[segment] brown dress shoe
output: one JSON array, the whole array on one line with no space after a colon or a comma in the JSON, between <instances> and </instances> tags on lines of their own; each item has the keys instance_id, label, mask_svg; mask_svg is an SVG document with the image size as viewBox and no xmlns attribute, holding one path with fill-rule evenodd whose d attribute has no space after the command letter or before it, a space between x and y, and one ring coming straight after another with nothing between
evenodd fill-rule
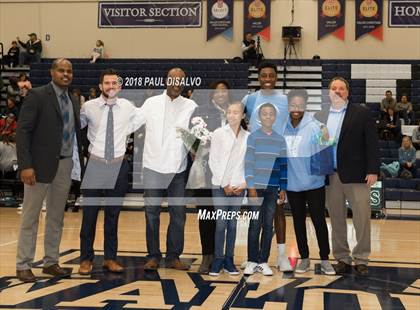
<instances>
[{"instance_id":1,"label":"brown dress shoe","mask_svg":"<svg viewBox=\"0 0 420 310\"><path fill-rule=\"evenodd\" d=\"M117 273L121 273L124 271L124 267L116 261L114 260L105 260L103 264L103 267L108 270L108 271Z\"/></svg>"},{"instance_id":2,"label":"brown dress shoe","mask_svg":"<svg viewBox=\"0 0 420 310\"><path fill-rule=\"evenodd\" d=\"M368 273L368 269L367 265L363 264L359 264L354 266L354 270L356 271L357 275L363 276L367 276L369 272Z\"/></svg>"},{"instance_id":3,"label":"brown dress shoe","mask_svg":"<svg viewBox=\"0 0 420 310\"><path fill-rule=\"evenodd\" d=\"M351 273L351 265L348 264L341 261L340 261L335 265L333 265L333 267L336 273L339 274L344 274Z\"/></svg>"},{"instance_id":4,"label":"brown dress shoe","mask_svg":"<svg viewBox=\"0 0 420 310\"><path fill-rule=\"evenodd\" d=\"M89 275L91 273L93 265L91 261L87 260L83 260L80 264L79 268L78 273L82 275Z\"/></svg>"},{"instance_id":5,"label":"brown dress shoe","mask_svg":"<svg viewBox=\"0 0 420 310\"><path fill-rule=\"evenodd\" d=\"M153 258L150 259L145 263L143 267L145 271L146 270L157 270L159 266L159 264L157 260Z\"/></svg>"},{"instance_id":6,"label":"brown dress shoe","mask_svg":"<svg viewBox=\"0 0 420 310\"><path fill-rule=\"evenodd\" d=\"M170 268L178 270L189 270L190 268L190 266L183 263L178 259L175 259L166 265L167 268Z\"/></svg>"},{"instance_id":7,"label":"brown dress shoe","mask_svg":"<svg viewBox=\"0 0 420 310\"><path fill-rule=\"evenodd\" d=\"M36 278L32 272L31 269L26 269L28 270L16 270L16 274L18 279L23 282L35 282L36 280Z\"/></svg>"},{"instance_id":8,"label":"brown dress shoe","mask_svg":"<svg viewBox=\"0 0 420 310\"><path fill-rule=\"evenodd\" d=\"M71 275L72 269L73 268L61 268L58 264L54 264L52 265L47 267L43 267L42 271L43 273L51 275L55 277L63 277Z\"/></svg>"}]
</instances>

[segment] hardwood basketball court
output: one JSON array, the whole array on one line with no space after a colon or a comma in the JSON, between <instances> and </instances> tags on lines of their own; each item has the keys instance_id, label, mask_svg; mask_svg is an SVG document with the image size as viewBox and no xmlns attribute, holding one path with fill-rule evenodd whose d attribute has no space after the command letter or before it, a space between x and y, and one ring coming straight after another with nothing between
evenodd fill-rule
<instances>
[{"instance_id":1,"label":"hardwood basketball court","mask_svg":"<svg viewBox=\"0 0 420 310\"><path fill-rule=\"evenodd\" d=\"M221 274L218 278L198 274L197 270L201 260L201 249L198 230L197 214L188 213L185 231L185 246L183 260L191 264L191 268L188 272L162 268L155 272L145 272L143 268L146 252L144 212L126 211L121 212L119 227L119 260L127 268L123 274L113 274L102 270L103 251L103 212L99 215L95 247L96 251L95 266L91 276L77 275L79 252L79 236L81 221L81 213L66 213L60 252L60 266L73 268L72 277L65 279L56 279L42 273L43 240L45 213L41 215L37 244L36 261L40 261L32 271L40 278L37 283L21 283L15 276L15 260L20 214L14 208L0 208L0 309L203 309L420 309L420 222L413 220L372 220L372 252L368 277L359 277L353 274L344 276L325 276L320 273L317 244L312 224L308 220L308 235L312 268L310 272L302 275L277 272L271 278L258 274L248 277ZM240 265L246 258L247 222L239 221L235 253L235 264ZM298 255L291 217L287 217L287 245L290 258L294 264ZM161 217L161 245L164 252L168 213L162 212ZM354 245L355 233L350 219L348 222L348 233L350 237L350 248ZM274 268L276 254L274 238L269 264Z\"/></svg>"}]
</instances>

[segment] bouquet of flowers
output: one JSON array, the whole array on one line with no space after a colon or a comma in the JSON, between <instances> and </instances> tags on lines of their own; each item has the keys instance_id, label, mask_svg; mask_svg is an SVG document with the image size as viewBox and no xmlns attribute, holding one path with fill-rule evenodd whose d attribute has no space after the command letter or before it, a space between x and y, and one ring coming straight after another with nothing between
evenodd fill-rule
<instances>
[{"instance_id":1,"label":"bouquet of flowers","mask_svg":"<svg viewBox=\"0 0 420 310\"><path fill-rule=\"evenodd\" d=\"M209 153L209 149L211 138L211 132L207 129L207 125L201 117L194 117L191 121L192 126L190 130L178 127L177 131L183 141L185 146L194 156L194 161L190 171L187 186L189 189L206 188L206 176L207 162L206 158Z\"/></svg>"},{"instance_id":2,"label":"bouquet of flowers","mask_svg":"<svg viewBox=\"0 0 420 310\"><path fill-rule=\"evenodd\" d=\"M208 146L211 139L211 132L207 129L207 125L204 120L200 117L194 117L191 121L192 126L190 130L178 127L177 130L178 133L182 139L185 146L188 150L194 154L196 154L200 146L205 147L203 146Z\"/></svg>"}]
</instances>

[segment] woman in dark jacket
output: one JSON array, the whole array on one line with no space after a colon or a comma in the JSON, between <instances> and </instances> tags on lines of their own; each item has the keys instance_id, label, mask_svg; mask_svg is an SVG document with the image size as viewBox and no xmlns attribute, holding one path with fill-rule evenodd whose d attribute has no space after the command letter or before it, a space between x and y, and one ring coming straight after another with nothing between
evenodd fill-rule
<instances>
[{"instance_id":1,"label":"woman in dark jacket","mask_svg":"<svg viewBox=\"0 0 420 310\"><path fill-rule=\"evenodd\" d=\"M201 117L207 125L207 129L211 132L226 124L226 111L230 100L229 95L230 86L228 82L221 80L215 82L210 85L211 93L210 91L208 102L198 106L192 116L192 118L197 117ZM214 254L215 232L215 228L216 224L215 220L207 219L199 219L199 227L203 259L198 271L203 274L207 274L209 272L213 259ZM193 196L197 198L196 206L199 211L211 212L215 210L212 203L211 174L208 164L205 165L206 174L205 174L206 184L204 188L198 188L193 190ZM204 159L206 163L208 162L208 155ZM192 163L191 160L189 167Z\"/></svg>"}]
</instances>

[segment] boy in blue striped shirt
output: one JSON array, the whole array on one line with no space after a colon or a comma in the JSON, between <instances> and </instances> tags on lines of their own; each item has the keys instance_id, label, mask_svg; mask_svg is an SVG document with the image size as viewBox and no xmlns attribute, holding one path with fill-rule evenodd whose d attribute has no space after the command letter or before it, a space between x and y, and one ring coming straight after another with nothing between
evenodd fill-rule
<instances>
[{"instance_id":1,"label":"boy in blue striped shirt","mask_svg":"<svg viewBox=\"0 0 420 310\"><path fill-rule=\"evenodd\" d=\"M276 119L276 108L270 103L265 103L259 107L258 113L262 127L249 135L247 143L247 150L245 158L245 175L249 196L251 202L249 211L259 211L259 215L257 219L251 219L248 232L248 262L244 272L245 275L250 275L257 271L265 275L272 275L273 273L267 263L269 258L273 231L273 221L277 199L279 199L282 203L285 199L285 191L287 187L287 148L285 140L280 134L273 130L273 125ZM263 203L256 205L257 198L261 198ZM261 239L260 243L260 233L262 229Z\"/></svg>"}]
</instances>

